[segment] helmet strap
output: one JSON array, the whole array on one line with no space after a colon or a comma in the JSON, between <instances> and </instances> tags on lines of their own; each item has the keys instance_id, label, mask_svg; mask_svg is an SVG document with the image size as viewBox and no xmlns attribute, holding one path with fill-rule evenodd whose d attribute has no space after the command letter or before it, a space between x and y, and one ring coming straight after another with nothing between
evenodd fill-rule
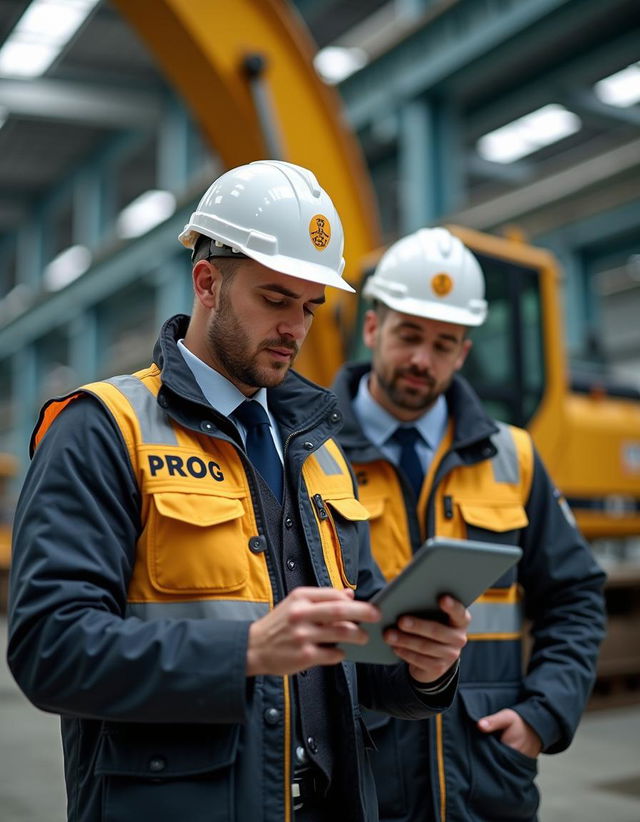
<instances>
[{"instance_id":1,"label":"helmet strap","mask_svg":"<svg viewBox=\"0 0 640 822\"><path fill-rule=\"evenodd\" d=\"M209 246L206 260L215 257L221 257L241 259L246 259L249 257L242 252L228 245L223 244L216 240L203 235L200 236L194 247L191 258L193 263L197 255L207 242Z\"/></svg>"}]
</instances>

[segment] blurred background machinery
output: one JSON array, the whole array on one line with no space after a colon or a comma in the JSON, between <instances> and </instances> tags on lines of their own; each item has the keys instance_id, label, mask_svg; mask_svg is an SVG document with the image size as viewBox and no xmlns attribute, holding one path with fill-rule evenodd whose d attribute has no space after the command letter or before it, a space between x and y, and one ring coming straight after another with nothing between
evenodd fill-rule
<instances>
[{"instance_id":1,"label":"blurred background machinery","mask_svg":"<svg viewBox=\"0 0 640 822\"><path fill-rule=\"evenodd\" d=\"M262 157L278 157L312 167L335 201L345 223L347 277L358 285L387 243L421 226L448 223L476 253L487 275L490 316L477 332L467 374L497 417L529 427L556 481L608 571L609 632L601 657L597 698L622 699L640 695L640 167L640 5L634 0L170 0L1 0L0 5L0 451L6 452L5 522L27 466L27 442L41 401L86 381L146 365L160 323L170 314L191 309L189 263L176 238L209 181L227 167ZM358 354L360 307L356 299L332 293L298 362L301 371L327 385L343 359ZM10 560L0 541L0 574Z\"/></svg>"}]
</instances>

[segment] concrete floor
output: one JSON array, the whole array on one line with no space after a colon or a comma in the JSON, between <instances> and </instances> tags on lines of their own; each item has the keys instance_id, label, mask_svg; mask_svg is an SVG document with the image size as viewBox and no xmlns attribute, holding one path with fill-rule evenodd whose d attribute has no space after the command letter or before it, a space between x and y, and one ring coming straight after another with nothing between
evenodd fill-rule
<instances>
[{"instance_id":1,"label":"concrete floor","mask_svg":"<svg viewBox=\"0 0 640 822\"><path fill-rule=\"evenodd\" d=\"M543 795L540 822L640 822L640 705L632 707L607 709L587 713L569 751L553 756L541 756L539 784ZM66 817L58 717L43 713L32 707L18 690L7 668L5 659L6 621L0 620L0 822L62 822Z\"/></svg>"}]
</instances>

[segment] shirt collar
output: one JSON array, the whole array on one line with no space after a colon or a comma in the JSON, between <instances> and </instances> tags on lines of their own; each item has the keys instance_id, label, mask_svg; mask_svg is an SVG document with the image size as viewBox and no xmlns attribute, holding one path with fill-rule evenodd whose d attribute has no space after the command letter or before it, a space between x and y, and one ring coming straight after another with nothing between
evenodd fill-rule
<instances>
[{"instance_id":1,"label":"shirt collar","mask_svg":"<svg viewBox=\"0 0 640 822\"><path fill-rule=\"evenodd\" d=\"M395 417L378 404L369 391L369 371L360 378L357 392L353 402L353 408L366 435L373 444L380 448L386 443L395 431L400 423ZM445 433L448 421L448 408L444 395L440 395L432 407L419 418L412 423L432 450L436 451Z\"/></svg>"},{"instance_id":2,"label":"shirt collar","mask_svg":"<svg viewBox=\"0 0 640 822\"><path fill-rule=\"evenodd\" d=\"M224 376L202 361L185 346L183 339L178 339L177 344L178 348L187 365L191 371L205 398L214 409L226 417L230 416L241 403L248 398ZM262 387L251 398L261 404L271 419L268 408L266 388Z\"/></svg>"}]
</instances>

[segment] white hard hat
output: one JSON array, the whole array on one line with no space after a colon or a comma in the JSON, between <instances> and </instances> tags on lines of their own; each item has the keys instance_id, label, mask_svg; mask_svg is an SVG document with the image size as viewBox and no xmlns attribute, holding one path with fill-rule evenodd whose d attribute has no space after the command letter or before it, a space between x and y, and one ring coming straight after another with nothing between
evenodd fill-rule
<instances>
[{"instance_id":1,"label":"white hard hat","mask_svg":"<svg viewBox=\"0 0 640 822\"><path fill-rule=\"evenodd\" d=\"M374 272L368 279L363 290L363 295L380 301L392 309L402 313L468 326L477 326L483 323L487 314L487 304L484 298L485 288L483 273L477 260L461 241L444 228L421 229L397 241L384 253Z\"/></svg>"},{"instance_id":2,"label":"white hard hat","mask_svg":"<svg viewBox=\"0 0 640 822\"><path fill-rule=\"evenodd\" d=\"M265 160L234 168L220 176L208 189L179 237L180 242L192 250L202 234L216 241L216 245L229 247L272 269L291 276L353 292L353 288L342 278L345 262L343 256L344 237L340 218L330 198L311 171L288 162Z\"/></svg>"}]
</instances>

